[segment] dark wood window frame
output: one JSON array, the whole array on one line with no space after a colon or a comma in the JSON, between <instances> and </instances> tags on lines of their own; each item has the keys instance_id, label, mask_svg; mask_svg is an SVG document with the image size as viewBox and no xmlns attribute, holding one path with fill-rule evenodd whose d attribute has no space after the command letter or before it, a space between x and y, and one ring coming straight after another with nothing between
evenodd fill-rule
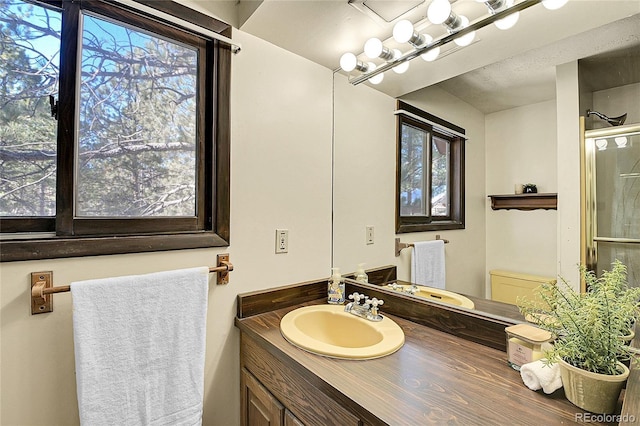
<instances>
[{"instance_id":1,"label":"dark wood window frame","mask_svg":"<svg viewBox=\"0 0 640 426\"><path fill-rule=\"evenodd\" d=\"M231 48L226 44L168 22L146 16L141 12L110 2L100 0L64 1L40 1L41 4L60 8L63 12L63 21L59 91L61 100L58 115L58 170L56 218L3 218L0 222L0 261L15 261L201 248L229 246L230 202L230 94ZM200 55L205 55L198 70L202 75L199 86L199 126L198 130L199 148L197 164L199 177L196 218L148 218L125 219L127 232L122 234L122 222L106 219L91 219L81 220L73 217L73 182L74 143L68 143L68 135L74 135L76 78L78 46L79 19L81 9L91 11L178 39L198 40ZM231 26L172 1L137 0L138 2L227 37L231 37ZM68 101L61 102L64 95Z\"/></svg>"},{"instance_id":2,"label":"dark wood window frame","mask_svg":"<svg viewBox=\"0 0 640 426\"><path fill-rule=\"evenodd\" d=\"M397 122L396 145L397 149L396 176L396 233L403 233L444 230L465 229L465 139L447 132L446 128L465 135L465 130L455 125L401 101L397 101L397 111L406 111L407 113L397 112L396 117ZM433 135L446 139L450 142L449 185L449 202L450 210L448 216L431 216L431 212L423 216L401 216L400 212L401 182L401 159L402 127L404 123L421 129ZM431 176L431 164L429 164L428 176ZM416 116L424 120L412 118L412 116Z\"/></svg>"}]
</instances>

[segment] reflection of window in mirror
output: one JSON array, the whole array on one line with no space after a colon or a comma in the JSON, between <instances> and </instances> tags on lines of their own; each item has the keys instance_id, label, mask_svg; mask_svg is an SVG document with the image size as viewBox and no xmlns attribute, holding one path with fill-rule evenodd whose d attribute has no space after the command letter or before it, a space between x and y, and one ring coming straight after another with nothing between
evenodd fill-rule
<instances>
[{"instance_id":1,"label":"reflection of window in mirror","mask_svg":"<svg viewBox=\"0 0 640 426\"><path fill-rule=\"evenodd\" d=\"M398 100L397 117L397 147L398 151L396 201L396 232L400 233L464 228L464 152L465 130L453 124Z\"/></svg>"}]
</instances>

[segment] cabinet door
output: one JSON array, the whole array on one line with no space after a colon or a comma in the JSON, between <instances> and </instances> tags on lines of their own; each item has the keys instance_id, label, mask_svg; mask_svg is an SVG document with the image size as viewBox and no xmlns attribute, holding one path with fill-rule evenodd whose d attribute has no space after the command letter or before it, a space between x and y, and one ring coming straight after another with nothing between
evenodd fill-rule
<instances>
[{"instance_id":1,"label":"cabinet door","mask_svg":"<svg viewBox=\"0 0 640 426\"><path fill-rule=\"evenodd\" d=\"M284 407L252 376L250 372L243 368L241 375L241 411L241 421L243 426L284 426Z\"/></svg>"},{"instance_id":2,"label":"cabinet door","mask_svg":"<svg viewBox=\"0 0 640 426\"><path fill-rule=\"evenodd\" d=\"M285 413L284 426L304 426L304 424L298 419L287 409L285 409Z\"/></svg>"}]
</instances>

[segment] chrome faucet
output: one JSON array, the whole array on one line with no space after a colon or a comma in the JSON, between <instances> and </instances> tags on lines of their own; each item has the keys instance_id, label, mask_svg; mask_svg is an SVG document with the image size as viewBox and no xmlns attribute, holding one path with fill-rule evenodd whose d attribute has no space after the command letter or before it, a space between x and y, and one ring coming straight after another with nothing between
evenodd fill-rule
<instances>
[{"instance_id":1,"label":"chrome faucet","mask_svg":"<svg viewBox=\"0 0 640 426\"><path fill-rule=\"evenodd\" d=\"M347 297L354 302L349 302L345 307L345 311L362 318L376 322L382 321L383 317L379 314L378 307L384 304L383 300L375 298L370 299L366 295L355 292Z\"/></svg>"}]
</instances>

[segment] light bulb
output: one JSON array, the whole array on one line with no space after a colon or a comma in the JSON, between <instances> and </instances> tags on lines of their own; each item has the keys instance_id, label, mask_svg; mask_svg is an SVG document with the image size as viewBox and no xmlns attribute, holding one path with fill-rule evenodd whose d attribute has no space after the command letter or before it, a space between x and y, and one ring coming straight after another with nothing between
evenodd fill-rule
<instances>
[{"instance_id":1,"label":"light bulb","mask_svg":"<svg viewBox=\"0 0 640 426\"><path fill-rule=\"evenodd\" d=\"M429 62L434 61L439 56L440 52L440 47L437 47L430 50L425 53L421 54L422 59ZM433 39L430 35L426 34L424 34L425 40L426 45L430 43L434 40Z\"/></svg>"},{"instance_id":2,"label":"light bulb","mask_svg":"<svg viewBox=\"0 0 640 426\"><path fill-rule=\"evenodd\" d=\"M427 12L427 17L430 22L434 24L441 24L445 22L451 13L451 5L448 0L433 0L429 6Z\"/></svg>"},{"instance_id":3,"label":"light bulb","mask_svg":"<svg viewBox=\"0 0 640 426\"><path fill-rule=\"evenodd\" d=\"M409 66L409 61L406 61L392 68L393 71L398 74L402 74L406 72L408 70ZM398 58L403 55L399 49L395 49L393 50L394 54L394 60Z\"/></svg>"},{"instance_id":4,"label":"light bulb","mask_svg":"<svg viewBox=\"0 0 640 426\"><path fill-rule=\"evenodd\" d=\"M495 21L494 23L496 27L502 30L506 30L511 28L518 22L519 18L519 12L516 12L511 14L504 18Z\"/></svg>"},{"instance_id":5,"label":"light bulb","mask_svg":"<svg viewBox=\"0 0 640 426\"><path fill-rule=\"evenodd\" d=\"M626 147L628 142L627 137L616 137L614 140L618 148L622 148Z\"/></svg>"},{"instance_id":6,"label":"light bulb","mask_svg":"<svg viewBox=\"0 0 640 426\"><path fill-rule=\"evenodd\" d=\"M347 52L342 55L340 59L340 66L345 72L349 72L353 71L356 67L357 63L357 59L355 55L353 53Z\"/></svg>"},{"instance_id":7,"label":"light bulb","mask_svg":"<svg viewBox=\"0 0 640 426\"><path fill-rule=\"evenodd\" d=\"M375 38L371 38L364 44L364 51L367 56L372 59L377 58L382 54L383 48L383 44L379 39Z\"/></svg>"},{"instance_id":8,"label":"light bulb","mask_svg":"<svg viewBox=\"0 0 640 426\"><path fill-rule=\"evenodd\" d=\"M544 7L550 10L555 10L560 8L564 6L568 1L569 0L542 0L542 3Z\"/></svg>"},{"instance_id":9,"label":"light bulb","mask_svg":"<svg viewBox=\"0 0 640 426\"><path fill-rule=\"evenodd\" d=\"M472 43L475 38L475 31L473 31L461 37L455 38L454 41L457 45L462 47L467 46ZM469 24L469 19L463 15L459 15L462 24L461 27L464 28L468 26Z\"/></svg>"},{"instance_id":10,"label":"light bulb","mask_svg":"<svg viewBox=\"0 0 640 426\"><path fill-rule=\"evenodd\" d=\"M405 43L409 41L413 35L414 31L413 24L408 20L402 20L396 23L393 29L393 37L397 43Z\"/></svg>"},{"instance_id":11,"label":"light bulb","mask_svg":"<svg viewBox=\"0 0 640 426\"><path fill-rule=\"evenodd\" d=\"M605 139L598 139L595 141L596 147L597 145L598 150L605 150L608 144L607 140Z\"/></svg>"},{"instance_id":12,"label":"light bulb","mask_svg":"<svg viewBox=\"0 0 640 426\"><path fill-rule=\"evenodd\" d=\"M368 79L368 81L372 84L376 85L382 82L384 78L384 75L385 74L381 73ZM376 69L376 65L372 62L368 62L368 71L372 71Z\"/></svg>"},{"instance_id":13,"label":"light bulb","mask_svg":"<svg viewBox=\"0 0 640 426\"><path fill-rule=\"evenodd\" d=\"M519 12L514 12L506 17L498 20L494 22L496 27L502 30L506 30L512 28L516 24L519 19ZM513 6L515 0L508 0L500 5L500 9L494 11L488 4L488 6L490 13L494 14L505 9Z\"/></svg>"}]
</instances>

